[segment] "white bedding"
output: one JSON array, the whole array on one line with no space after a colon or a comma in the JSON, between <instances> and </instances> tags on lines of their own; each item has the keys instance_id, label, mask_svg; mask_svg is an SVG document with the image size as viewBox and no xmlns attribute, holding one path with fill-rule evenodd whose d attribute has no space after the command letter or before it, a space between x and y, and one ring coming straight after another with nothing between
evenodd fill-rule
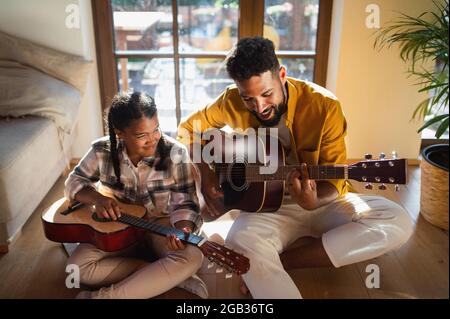
<instances>
[{"instance_id":1,"label":"white bedding","mask_svg":"<svg viewBox=\"0 0 450 319\"><path fill-rule=\"evenodd\" d=\"M19 117L27 115L35 115L45 117L51 119L56 125L61 142L64 146L64 141L70 134L77 117L81 101L80 93L72 86L66 83L34 69L20 64L16 62L0 60L0 116L7 117Z\"/></svg>"},{"instance_id":2,"label":"white bedding","mask_svg":"<svg viewBox=\"0 0 450 319\"><path fill-rule=\"evenodd\" d=\"M77 88L83 96L86 85L88 76L93 63L84 59L83 57L63 52L34 43L30 41L7 34L0 31L0 60L6 60L15 61L27 66L30 66L52 77L63 81Z\"/></svg>"}]
</instances>

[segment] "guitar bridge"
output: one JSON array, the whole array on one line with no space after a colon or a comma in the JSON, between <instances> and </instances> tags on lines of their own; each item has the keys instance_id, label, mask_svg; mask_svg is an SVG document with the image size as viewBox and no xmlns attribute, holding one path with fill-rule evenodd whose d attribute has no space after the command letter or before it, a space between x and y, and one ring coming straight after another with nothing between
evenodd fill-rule
<instances>
[{"instance_id":1,"label":"guitar bridge","mask_svg":"<svg viewBox=\"0 0 450 319\"><path fill-rule=\"evenodd\" d=\"M84 204L80 202L75 202L74 204L69 206L67 209L60 213L63 215L68 215L76 210L81 207L85 205Z\"/></svg>"}]
</instances>

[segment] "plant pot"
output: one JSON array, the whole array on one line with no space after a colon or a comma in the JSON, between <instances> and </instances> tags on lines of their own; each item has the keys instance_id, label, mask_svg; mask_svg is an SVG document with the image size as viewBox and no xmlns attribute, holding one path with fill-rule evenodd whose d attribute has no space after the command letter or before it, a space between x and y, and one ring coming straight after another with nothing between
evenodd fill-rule
<instances>
[{"instance_id":1,"label":"plant pot","mask_svg":"<svg viewBox=\"0 0 450 319\"><path fill-rule=\"evenodd\" d=\"M423 158L421 162L421 187L420 212L425 219L432 224L448 231L449 221L449 144L437 144L431 145L423 149L421 153Z\"/></svg>"}]
</instances>

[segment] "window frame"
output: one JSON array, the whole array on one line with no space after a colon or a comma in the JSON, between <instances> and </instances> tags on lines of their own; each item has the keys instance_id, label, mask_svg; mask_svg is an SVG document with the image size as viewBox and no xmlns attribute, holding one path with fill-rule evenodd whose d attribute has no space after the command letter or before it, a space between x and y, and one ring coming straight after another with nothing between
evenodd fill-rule
<instances>
[{"instance_id":1,"label":"window frame","mask_svg":"<svg viewBox=\"0 0 450 319\"><path fill-rule=\"evenodd\" d=\"M113 14L110 0L96 0L91 2L93 18L99 81L101 98L101 108L103 113L119 89L116 59L125 58L173 58L175 71L176 117L178 126L181 119L180 75L179 70L180 59L187 58L225 58L227 54L222 52L194 53L179 53L178 48L178 23L173 23L173 42L174 48L173 53L119 51L115 49L114 37ZM277 51L277 57L282 58L314 58L314 82L322 86L326 86L326 81L330 35L333 0L319 0L319 9L316 52L302 51ZM239 16L238 39L251 36L262 36L264 17L264 0L241 0L239 4ZM173 21L177 21L178 11L178 0L172 0L172 13ZM107 132L106 127L103 132Z\"/></svg>"}]
</instances>

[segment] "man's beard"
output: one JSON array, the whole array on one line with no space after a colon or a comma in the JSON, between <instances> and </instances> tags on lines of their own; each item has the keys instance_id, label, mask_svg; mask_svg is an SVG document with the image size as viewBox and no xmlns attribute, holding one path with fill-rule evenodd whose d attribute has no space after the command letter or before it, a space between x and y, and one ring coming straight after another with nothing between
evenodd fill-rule
<instances>
[{"instance_id":1,"label":"man's beard","mask_svg":"<svg viewBox=\"0 0 450 319\"><path fill-rule=\"evenodd\" d=\"M287 108L287 104L284 102L276 106L275 108L274 106L270 107L275 109L274 117L268 120L264 120L259 117L257 112L254 110L249 111L256 117L256 119L265 127L273 127L279 124L280 121L283 114L286 112Z\"/></svg>"},{"instance_id":2,"label":"man's beard","mask_svg":"<svg viewBox=\"0 0 450 319\"><path fill-rule=\"evenodd\" d=\"M256 117L256 119L265 127L273 127L278 125L283 115L287 110L287 98L285 88L281 83L281 81L279 81L283 94L283 102L279 104L275 107L273 106L270 107L275 109L274 117L268 120L264 120L259 117L257 112L254 110L249 111Z\"/></svg>"}]
</instances>

